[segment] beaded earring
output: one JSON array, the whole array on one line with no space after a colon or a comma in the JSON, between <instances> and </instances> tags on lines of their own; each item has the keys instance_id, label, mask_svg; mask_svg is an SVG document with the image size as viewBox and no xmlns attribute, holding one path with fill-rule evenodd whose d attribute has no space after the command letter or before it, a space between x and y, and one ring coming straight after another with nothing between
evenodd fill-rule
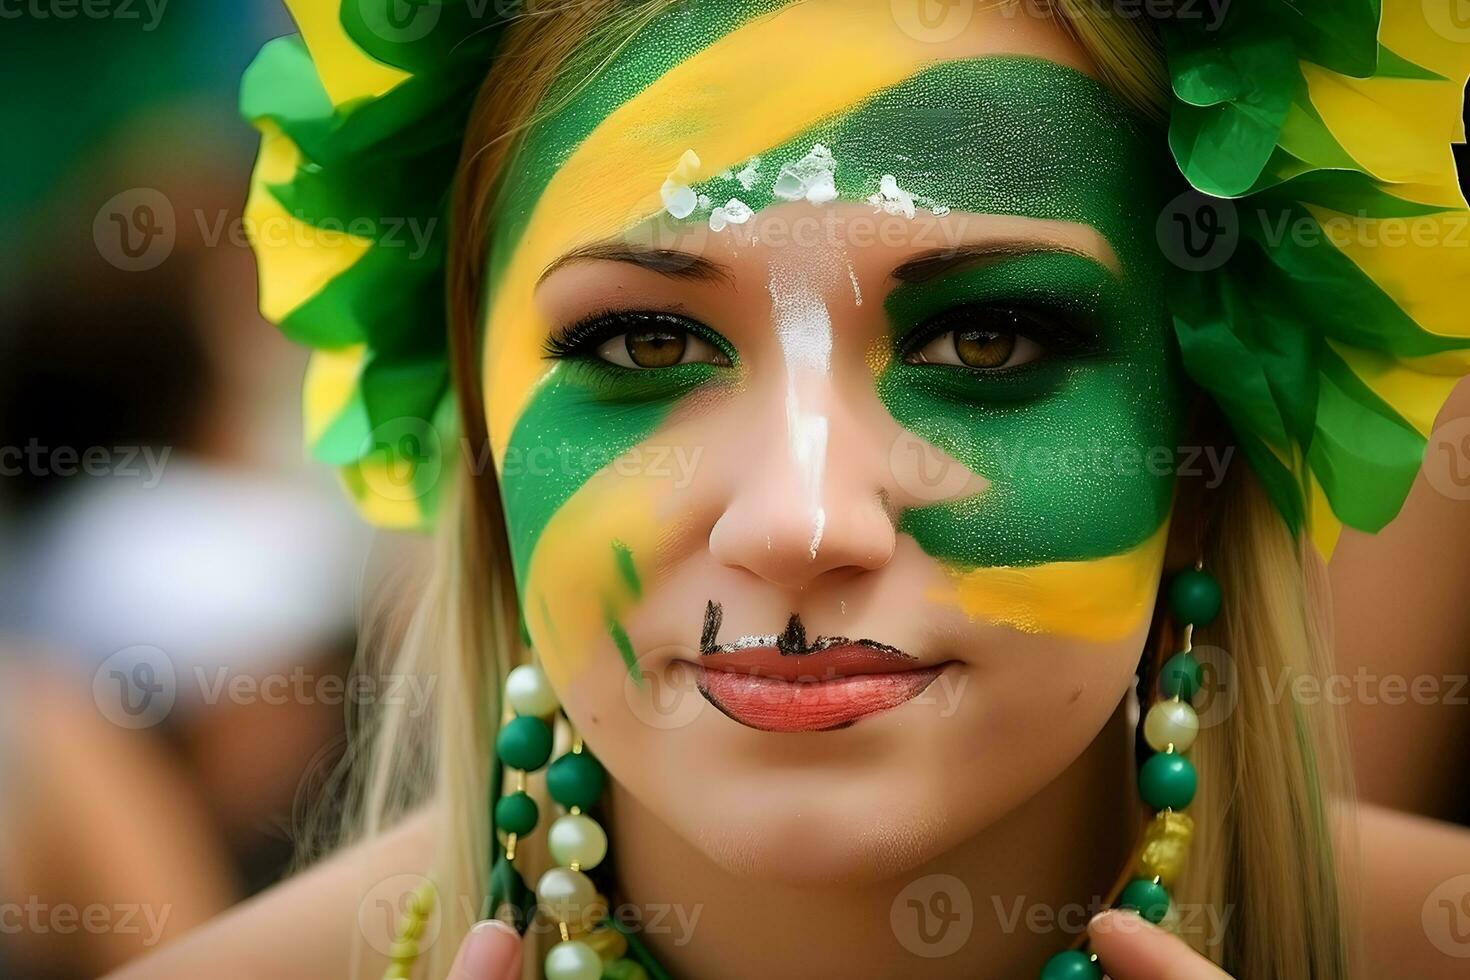
<instances>
[{"instance_id":1,"label":"beaded earring","mask_svg":"<svg viewBox=\"0 0 1470 980\"><path fill-rule=\"evenodd\" d=\"M1192 653L1194 629L1211 624L1221 609L1221 590L1216 580L1199 565L1173 577L1168 594L1172 622L1183 637L1178 649L1160 668L1157 681L1158 696L1142 720L1142 737L1153 753L1142 764L1137 778L1141 800L1154 814L1144 832L1135 863L1113 906L1132 909L1151 923L1160 923L1170 911L1169 889L1182 871L1194 830L1193 820L1182 811L1194 800L1198 780L1193 764L1183 755L1192 747L1199 730L1199 721L1192 703L1203 682L1200 665ZM1041 980L1102 980L1097 955L1083 948L1064 951L1049 959L1040 973Z\"/></svg>"},{"instance_id":2,"label":"beaded earring","mask_svg":"<svg viewBox=\"0 0 1470 980\"><path fill-rule=\"evenodd\" d=\"M539 908L553 920L560 936L543 961L546 980L649 980L642 963L626 958L631 939L607 917L607 903L586 873L603 863L609 846L605 830L586 812L600 800L607 782L604 769L574 732L569 750L547 766L545 779L548 796L565 811L547 830L547 850L555 865L541 874L533 894L515 866L517 843L536 828L539 816L537 804L526 792L527 775L546 766L553 748L552 722L560 707L554 691L539 666L525 665L512 669L505 682L505 700L515 715L499 731L495 745L499 765L515 772L515 791L501 797L504 772L492 780L494 822L500 839L491 873L485 917L510 918L523 934Z\"/></svg>"}]
</instances>

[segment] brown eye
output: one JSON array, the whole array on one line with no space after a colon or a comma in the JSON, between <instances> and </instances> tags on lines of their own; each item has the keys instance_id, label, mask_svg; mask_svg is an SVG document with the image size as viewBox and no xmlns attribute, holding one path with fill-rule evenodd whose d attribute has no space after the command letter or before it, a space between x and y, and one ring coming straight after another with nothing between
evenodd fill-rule
<instances>
[{"instance_id":1,"label":"brown eye","mask_svg":"<svg viewBox=\"0 0 1470 980\"><path fill-rule=\"evenodd\" d=\"M985 371L996 371L1020 366L1037 360L1046 353L1039 344L1023 334L1011 332L997 332L971 328L965 328L939 333L905 358L909 363L953 365Z\"/></svg>"},{"instance_id":2,"label":"brown eye","mask_svg":"<svg viewBox=\"0 0 1470 980\"><path fill-rule=\"evenodd\" d=\"M596 355L604 361L633 370L651 370L689 363L705 363L729 365L730 360L710 343L691 331L674 326L647 326L610 336L596 347Z\"/></svg>"},{"instance_id":3,"label":"brown eye","mask_svg":"<svg viewBox=\"0 0 1470 980\"><path fill-rule=\"evenodd\" d=\"M952 335L955 351L960 361L967 366L982 368L995 368L1004 365L1011 356L1016 346L1016 335L990 333L978 330L955 331Z\"/></svg>"},{"instance_id":4,"label":"brown eye","mask_svg":"<svg viewBox=\"0 0 1470 980\"><path fill-rule=\"evenodd\" d=\"M640 332L631 332L625 335L625 345L629 359L638 367L647 368L667 367L681 362L686 352L688 333L653 330Z\"/></svg>"}]
</instances>

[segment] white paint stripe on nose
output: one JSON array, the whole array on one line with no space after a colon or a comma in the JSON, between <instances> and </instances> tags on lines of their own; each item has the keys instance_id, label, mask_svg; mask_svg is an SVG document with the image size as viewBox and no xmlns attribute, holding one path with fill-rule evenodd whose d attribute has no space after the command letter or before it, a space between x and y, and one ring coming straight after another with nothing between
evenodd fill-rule
<instances>
[{"instance_id":1,"label":"white paint stripe on nose","mask_svg":"<svg viewBox=\"0 0 1470 980\"><path fill-rule=\"evenodd\" d=\"M829 420L820 398L814 397L830 374L833 341L831 316L823 299L802 276L785 272L779 265L772 264L769 287L772 300L773 324L786 367L785 415L789 452L806 496L812 524L809 552L812 561L818 556L826 520L822 499L828 447Z\"/></svg>"}]
</instances>

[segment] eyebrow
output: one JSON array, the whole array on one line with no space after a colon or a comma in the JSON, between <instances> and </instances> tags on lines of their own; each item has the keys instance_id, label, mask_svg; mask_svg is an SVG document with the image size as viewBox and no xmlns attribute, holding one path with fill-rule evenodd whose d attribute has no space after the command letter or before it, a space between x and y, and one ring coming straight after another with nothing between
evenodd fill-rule
<instances>
[{"instance_id":1,"label":"eyebrow","mask_svg":"<svg viewBox=\"0 0 1470 980\"><path fill-rule=\"evenodd\" d=\"M1114 275L1120 274L1112 255L1102 256L1084 248L1059 242L1029 240L1025 241L1005 240L936 249L916 256L896 267L890 274L896 281L907 283L924 283L932 281L958 269L998 262L1008 259L1038 254L1055 253L1075 255L1101 265Z\"/></svg>"},{"instance_id":2,"label":"eyebrow","mask_svg":"<svg viewBox=\"0 0 1470 980\"><path fill-rule=\"evenodd\" d=\"M564 266L590 261L610 261L632 264L668 277L689 281L733 283L735 277L729 267L699 255L678 250L653 248L615 240L605 240L576 248L553 261L541 274L538 285Z\"/></svg>"}]
</instances>

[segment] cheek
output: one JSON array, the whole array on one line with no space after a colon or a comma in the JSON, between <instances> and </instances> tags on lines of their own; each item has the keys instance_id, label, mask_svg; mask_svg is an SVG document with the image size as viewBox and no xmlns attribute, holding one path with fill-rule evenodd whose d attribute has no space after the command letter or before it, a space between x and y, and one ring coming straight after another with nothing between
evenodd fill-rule
<instances>
[{"instance_id":1,"label":"cheek","mask_svg":"<svg viewBox=\"0 0 1470 980\"><path fill-rule=\"evenodd\" d=\"M552 680L560 689L586 666L587 657L615 656L636 681L639 676L623 621L655 574L659 542L668 534L681 483L688 478L694 447L673 444L674 435L655 436L677 403L703 379L696 371L679 381L660 380L658 390L631 390L627 381L610 386L564 362L540 387L516 425L500 464L499 474L525 630Z\"/></svg>"},{"instance_id":2,"label":"cheek","mask_svg":"<svg viewBox=\"0 0 1470 980\"><path fill-rule=\"evenodd\" d=\"M917 372L933 368L898 366L880 384L885 403L901 425L938 446L991 483L979 496L906 511L900 526L944 567L947 583L931 592L932 601L960 609L968 616L1025 630L1108 643L1132 635L1148 617L1162 565L1173 490L1173 455L1178 425L1176 386L1167 365L1118 364L1077 366L1050 394L1020 403L981 405L930 392Z\"/></svg>"},{"instance_id":3,"label":"cheek","mask_svg":"<svg viewBox=\"0 0 1470 980\"><path fill-rule=\"evenodd\" d=\"M524 621L530 640L555 687L563 692L588 668L591 658L620 657L625 670L637 680L639 676L623 622L653 572L660 533L658 488L635 476L621 476L611 468L588 480L548 521L519 581Z\"/></svg>"}]
</instances>

